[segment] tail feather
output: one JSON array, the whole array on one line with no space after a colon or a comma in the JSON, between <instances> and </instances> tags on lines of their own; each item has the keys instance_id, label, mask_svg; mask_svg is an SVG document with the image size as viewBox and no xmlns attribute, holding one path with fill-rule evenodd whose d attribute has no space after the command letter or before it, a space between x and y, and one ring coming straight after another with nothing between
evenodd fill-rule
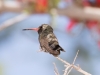
<instances>
[{"instance_id":1,"label":"tail feather","mask_svg":"<svg viewBox=\"0 0 100 75\"><path fill-rule=\"evenodd\" d=\"M61 46L61 51L66 52L62 47Z\"/></svg>"},{"instance_id":2,"label":"tail feather","mask_svg":"<svg viewBox=\"0 0 100 75\"><path fill-rule=\"evenodd\" d=\"M65 52L65 51L60 45L56 45L56 48L57 50Z\"/></svg>"}]
</instances>

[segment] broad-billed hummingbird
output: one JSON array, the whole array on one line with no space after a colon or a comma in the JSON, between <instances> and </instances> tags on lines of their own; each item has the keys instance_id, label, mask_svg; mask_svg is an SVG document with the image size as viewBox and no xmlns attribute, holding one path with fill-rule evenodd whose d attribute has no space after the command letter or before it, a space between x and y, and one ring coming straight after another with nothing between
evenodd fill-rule
<instances>
[{"instance_id":1,"label":"broad-billed hummingbird","mask_svg":"<svg viewBox=\"0 0 100 75\"><path fill-rule=\"evenodd\" d=\"M24 30L33 30L37 31L39 35L39 39L40 45L42 51L47 52L53 55L53 56L57 56L60 55L60 51L64 51L65 52L63 48L60 46L56 37L53 32L53 28L49 25L47 24L43 24L37 28L23 29Z\"/></svg>"}]
</instances>

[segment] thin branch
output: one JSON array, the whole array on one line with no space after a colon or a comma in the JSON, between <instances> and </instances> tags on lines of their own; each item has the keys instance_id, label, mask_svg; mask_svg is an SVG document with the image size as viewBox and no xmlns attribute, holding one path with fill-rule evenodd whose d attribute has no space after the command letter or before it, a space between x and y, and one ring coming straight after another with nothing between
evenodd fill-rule
<instances>
[{"instance_id":1,"label":"thin branch","mask_svg":"<svg viewBox=\"0 0 100 75\"><path fill-rule=\"evenodd\" d=\"M73 62L73 64L74 64L78 55L79 51L80 50L78 50Z\"/></svg>"},{"instance_id":2,"label":"thin branch","mask_svg":"<svg viewBox=\"0 0 100 75\"><path fill-rule=\"evenodd\" d=\"M55 57L62 62L67 65L69 65L71 64L67 62L59 57Z\"/></svg>"},{"instance_id":3,"label":"thin branch","mask_svg":"<svg viewBox=\"0 0 100 75\"><path fill-rule=\"evenodd\" d=\"M53 63L54 65L54 71L56 75L60 75L57 68L55 63Z\"/></svg>"},{"instance_id":4,"label":"thin branch","mask_svg":"<svg viewBox=\"0 0 100 75\"><path fill-rule=\"evenodd\" d=\"M74 59L73 64L73 66L75 62L79 52L79 50L78 50ZM68 73L67 74L67 75L72 71L73 67L70 68L72 69L69 69Z\"/></svg>"},{"instance_id":5,"label":"thin branch","mask_svg":"<svg viewBox=\"0 0 100 75\"><path fill-rule=\"evenodd\" d=\"M18 16L13 18L9 19L0 25L0 31L10 26L15 24L16 23L21 21L27 18L29 15L25 14L22 14Z\"/></svg>"},{"instance_id":6,"label":"thin branch","mask_svg":"<svg viewBox=\"0 0 100 75\"><path fill-rule=\"evenodd\" d=\"M72 67L78 71L79 72L85 75L93 75L83 70L79 67L72 64ZM69 66L70 64L71 66L71 64L64 60L59 57L56 57L56 58L65 64Z\"/></svg>"},{"instance_id":7,"label":"thin branch","mask_svg":"<svg viewBox=\"0 0 100 75\"><path fill-rule=\"evenodd\" d=\"M71 68L68 70L67 75L71 72L73 68L71 64Z\"/></svg>"},{"instance_id":8,"label":"thin branch","mask_svg":"<svg viewBox=\"0 0 100 75\"><path fill-rule=\"evenodd\" d=\"M66 64L67 67L66 67L63 75L68 75L68 72L70 71L68 71L70 67L71 69L72 65L67 66Z\"/></svg>"}]
</instances>

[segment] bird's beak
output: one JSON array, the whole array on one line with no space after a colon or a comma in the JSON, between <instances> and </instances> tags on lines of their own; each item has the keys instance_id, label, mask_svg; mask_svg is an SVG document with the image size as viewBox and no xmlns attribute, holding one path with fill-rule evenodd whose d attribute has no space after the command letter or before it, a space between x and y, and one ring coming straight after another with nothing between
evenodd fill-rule
<instances>
[{"instance_id":1,"label":"bird's beak","mask_svg":"<svg viewBox=\"0 0 100 75\"><path fill-rule=\"evenodd\" d=\"M31 30L38 31L40 29L38 28L30 28L28 29L22 29L25 30Z\"/></svg>"}]
</instances>

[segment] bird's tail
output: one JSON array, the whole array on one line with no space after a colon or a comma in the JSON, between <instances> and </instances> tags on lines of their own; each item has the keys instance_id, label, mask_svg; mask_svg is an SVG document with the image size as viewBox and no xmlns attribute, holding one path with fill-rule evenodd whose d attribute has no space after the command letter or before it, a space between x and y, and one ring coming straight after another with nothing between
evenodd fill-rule
<instances>
[{"instance_id":1,"label":"bird's tail","mask_svg":"<svg viewBox=\"0 0 100 75\"><path fill-rule=\"evenodd\" d=\"M61 49L61 51L66 52L65 50Z\"/></svg>"},{"instance_id":2,"label":"bird's tail","mask_svg":"<svg viewBox=\"0 0 100 75\"><path fill-rule=\"evenodd\" d=\"M61 51L66 52L62 47L61 46Z\"/></svg>"}]
</instances>

